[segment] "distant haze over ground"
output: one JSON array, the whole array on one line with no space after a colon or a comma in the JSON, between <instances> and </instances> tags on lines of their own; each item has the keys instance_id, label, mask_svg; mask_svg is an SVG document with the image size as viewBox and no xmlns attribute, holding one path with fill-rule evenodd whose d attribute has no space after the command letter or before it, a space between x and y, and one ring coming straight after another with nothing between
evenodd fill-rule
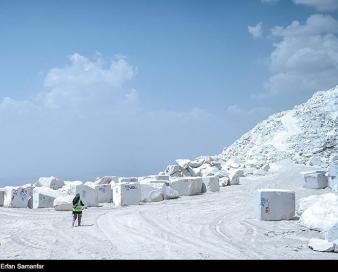
<instances>
[{"instance_id":1,"label":"distant haze over ground","mask_svg":"<svg viewBox=\"0 0 338 272\"><path fill-rule=\"evenodd\" d=\"M39 177L52 175L65 179L89 180L102 175L137 176L157 173L178 158L193 158L200 155L218 154L242 134L272 113L288 109L307 100L315 91L325 90L338 84L338 1L277 0L215 1L128 1L60 1L56 2L34 1L9 1L0 3L0 32L2 39L0 46L0 166L0 186L33 182Z\"/></svg>"}]
</instances>

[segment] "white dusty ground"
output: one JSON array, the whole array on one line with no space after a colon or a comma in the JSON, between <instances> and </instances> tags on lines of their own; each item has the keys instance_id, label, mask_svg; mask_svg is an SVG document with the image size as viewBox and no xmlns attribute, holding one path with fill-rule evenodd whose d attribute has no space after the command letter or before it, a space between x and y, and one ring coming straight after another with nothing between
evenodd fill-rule
<instances>
[{"instance_id":1,"label":"white dusty ground","mask_svg":"<svg viewBox=\"0 0 338 272\"><path fill-rule=\"evenodd\" d=\"M219 193L207 193L199 196L181 197L180 199L120 208L114 208L111 204L98 208L90 208L84 211L83 226L71 228L71 212L57 212L52 209L16 209L0 208L1 229L0 234L0 259L338 259L338 254L314 252L307 246L309 238L320 238L323 234L305 229L298 224L298 220L269 222L258 221L255 216L255 190L261 188L283 188L296 190L296 201L301 197L309 195L328 192L328 190L312 190L301 187L303 179L299 172L307 167L289 167L285 166L276 173L263 177L241 179L241 185L227 187L223 187Z\"/></svg>"}]
</instances>

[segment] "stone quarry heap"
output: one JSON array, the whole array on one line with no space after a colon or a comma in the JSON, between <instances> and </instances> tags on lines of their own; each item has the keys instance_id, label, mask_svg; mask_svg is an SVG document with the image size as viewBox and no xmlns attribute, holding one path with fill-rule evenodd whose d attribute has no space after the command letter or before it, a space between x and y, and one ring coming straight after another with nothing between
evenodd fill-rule
<instances>
[{"instance_id":1,"label":"stone quarry heap","mask_svg":"<svg viewBox=\"0 0 338 272\"><path fill-rule=\"evenodd\" d=\"M220 156L224 161L234 157L247 165L251 162L256 166L288 158L298 163L327 167L330 161L337 154L338 148L337 144L338 128L338 86L329 90L317 92L306 102L295 107L291 110L275 114L256 125L253 129L246 133L233 144L229 147L225 148Z\"/></svg>"},{"instance_id":2,"label":"stone quarry heap","mask_svg":"<svg viewBox=\"0 0 338 272\"><path fill-rule=\"evenodd\" d=\"M317 92L305 103L295 106L293 109L272 115L265 120L259 123L252 129L243 135L231 145L225 148L221 154L214 156L208 156L200 157L193 161L181 160L176 160L177 165L168 166L165 173L174 176L207 176L222 170L228 171L234 163L240 166L241 169L246 169L243 174L254 173L259 174L258 170L268 171L268 164L285 159L290 159L296 163L318 166L324 168L326 168L332 160L338 160L338 147L337 143L338 135L338 85L327 91L321 91Z\"/></svg>"}]
</instances>

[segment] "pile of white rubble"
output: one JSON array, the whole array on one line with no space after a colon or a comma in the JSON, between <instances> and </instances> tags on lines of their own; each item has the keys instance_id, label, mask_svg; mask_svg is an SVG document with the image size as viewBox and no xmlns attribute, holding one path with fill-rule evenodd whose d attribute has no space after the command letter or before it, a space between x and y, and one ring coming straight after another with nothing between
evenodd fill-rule
<instances>
[{"instance_id":1,"label":"pile of white rubble","mask_svg":"<svg viewBox=\"0 0 338 272\"><path fill-rule=\"evenodd\" d=\"M326 193L328 194L316 195L300 199L298 213L300 216L300 224L310 229L318 231L322 233L324 239L310 239L309 243L309 247L317 251L331 251L338 252L338 197L336 193Z\"/></svg>"},{"instance_id":2,"label":"pile of white rubble","mask_svg":"<svg viewBox=\"0 0 338 272\"><path fill-rule=\"evenodd\" d=\"M218 177L220 182L220 186L239 185L239 178L245 176L249 173L248 169L243 167L238 161L234 159L230 159L226 162L220 161L214 156L200 156L196 160L182 159L177 159L175 165L169 165L164 172L160 172L159 175L166 175L171 178L190 177ZM270 169L269 165L265 165L261 173L257 172L256 174L264 174Z\"/></svg>"},{"instance_id":3,"label":"pile of white rubble","mask_svg":"<svg viewBox=\"0 0 338 272\"><path fill-rule=\"evenodd\" d=\"M300 217L299 223L303 226L309 228L309 229L318 231L322 233L324 239L311 239L309 242L309 247L314 250L325 252L338 252L338 173L338 161L333 161L326 171L318 171L311 174L304 173L305 181L304 187L314 189L323 189L328 186L332 191L332 192L319 195L314 195L300 199L297 212ZM311 182L306 181L310 176ZM325 172L324 176L322 172Z\"/></svg>"}]
</instances>

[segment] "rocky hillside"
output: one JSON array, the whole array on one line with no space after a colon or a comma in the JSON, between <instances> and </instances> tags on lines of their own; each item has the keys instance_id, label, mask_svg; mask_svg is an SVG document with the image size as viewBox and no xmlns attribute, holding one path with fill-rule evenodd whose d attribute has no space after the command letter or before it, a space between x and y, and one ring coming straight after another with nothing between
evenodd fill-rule
<instances>
[{"instance_id":1,"label":"rocky hillside","mask_svg":"<svg viewBox=\"0 0 338 272\"><path fill-rule=\"evenodd\" d=\"M229 170L231 167L244 169L244 173L252 173L260 169L267 170L269 163L288 158L297 163L327 167L330 161L337 159L338 149L338 85L327 91L316 92L308 101L289 110L272 115L265 120L259 123L252 129L243 135L231 145L224 149L221 154L214 156L202 156L191 162L187 161L177 160L177 165L168 166L165 172L167 174L179 176L201 176L214 174L218 171Z\"/></svg>"},{"instance_id":2,"label":"rocky hillside","mask_svg":"<svg viewBox=\"0 0 338 272\"><path fill-rule=\"evenodd\" d=\"M291 110L275 114L256 125L253 129L246 133L230 146L224 149L219 158L226 161L234 157L245 164L253 164L257 166L287 158L289 158L297 163L321 164L324 168L338 151L337 141L338 133L338 86L327 91L321 91L314 94L306 103L296 106Z\"/></svg>"}]
</instances>

